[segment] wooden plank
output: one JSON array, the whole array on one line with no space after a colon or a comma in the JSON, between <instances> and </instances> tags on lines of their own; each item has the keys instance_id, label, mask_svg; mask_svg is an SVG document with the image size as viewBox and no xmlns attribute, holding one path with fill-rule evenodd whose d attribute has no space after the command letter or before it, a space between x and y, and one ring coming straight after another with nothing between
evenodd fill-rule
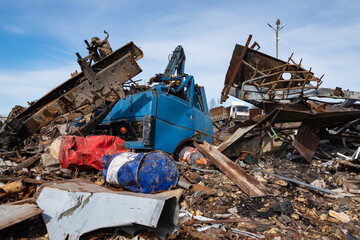
<instances>
[{"instance_id":1,"label":"wooden plank","mask_svg":"<svg viewBox=\"0 0 360 240\"><path fill-rule=\"evenodd\" d=\"M12 171L16 172L23 168L26 168L32 165L37 161L40 159L39 155L35 155L31 157L17 165L13 168L12 167Z\"/></svg>"},{"instance_id":2,"label":"wooden plank","mask_svg":"<svg viewBox=\"0 0 360 240\"><path fill-rule=\"evenodd\" d=\"M16 224L35 216L43 212L44 211L40 209L34 204L25 204L23 205L0 205L0 230Z\"/></svg>"},{"instance_id":3,"label":"wooden plank","mask_svg":"<svg viewBox=\"0 0 360 240\"><path fill-rule=\"evenodd\" d=\"M231 180L244 192L250 197L260 197L265 196L265 187L253 177L245 172L242 168L236 164L220 152L214 147L205 141L201 144L197 144L199 143L194 142L195 147L196 147L217 166L227 177Z\"/></svg>"},{"instance_id":4,"label":"wooden plank","mask_svg":"<svg viewBox=\"0 0 360 240\"><path fill-rule=\"evenodd\" d=\"M21 177L5 176L0 176L0 182L2 182L17 181L21 180L25 182L26 183L34 184L39 185L50 182L50 181L41 180L31 179L33 178Z\"/></svg>"}]
</instances>

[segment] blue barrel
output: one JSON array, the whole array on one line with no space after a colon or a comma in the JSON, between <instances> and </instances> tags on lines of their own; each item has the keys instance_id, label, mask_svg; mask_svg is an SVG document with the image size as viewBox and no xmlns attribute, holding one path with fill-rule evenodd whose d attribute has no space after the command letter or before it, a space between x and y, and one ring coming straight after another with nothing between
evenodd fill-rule
<instances>
[{"instance_id":1,"label":"blue barrel","mask_svg":"<svg viewBox=\"0 0 360 240\"><path fill-rule=\"evenodd\" d=\"M126 152L113 155L105 155L102 160L104 167L103 174L107 182L114 185L120 186L130 191L138 193L152 193L171 189L171 187L175 187L177 183L179 174L177 166L175 162L168 154L158 151L145 153L138 153Z\"/></svg>"}]
</instances>

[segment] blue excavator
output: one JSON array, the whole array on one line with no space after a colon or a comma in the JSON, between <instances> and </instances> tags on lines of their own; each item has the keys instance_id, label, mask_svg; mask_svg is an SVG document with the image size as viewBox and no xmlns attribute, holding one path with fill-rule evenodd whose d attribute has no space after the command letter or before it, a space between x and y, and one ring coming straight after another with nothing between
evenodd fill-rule
<instances>
[{"instance_id":1,"label":"blue excavator","mask_svg":"<svg viewBox=\"0 0 360 240\"><path fill-rule=\"evenodd\" d=\"M195 141L199 142L205 140L209 142L213 142L213 129L206 98L204 87L201 87L196 84L192 75L185 74L185 55L183 47L179 45L175 49L169 58L169 62L164 72L160 74L156 74L148 83L143 91L136 93L127 95L125 99L119 100L112 110L104 119L97 129L100 133L114 135L118 136L126 141L125 146L130 149L147 150L161 150L170 154L173 154L183 146L188 145Z\"/></svg>"}]
</instances>

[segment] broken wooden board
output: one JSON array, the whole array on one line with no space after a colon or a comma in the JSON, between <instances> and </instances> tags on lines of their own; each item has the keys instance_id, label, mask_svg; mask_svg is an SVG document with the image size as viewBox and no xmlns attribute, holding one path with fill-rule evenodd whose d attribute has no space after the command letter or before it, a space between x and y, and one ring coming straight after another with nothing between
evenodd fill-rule
<instances>
[{"instance_id":1,"label":"broken wooden board","mask_svg":"<svg viewBox=\"0 0 360 240\"><path fill-rule=\"evenodd\" d=\"M356 194L360 194L360 180L358 179L344 179L343 182L342 188L346 191Z\"/></svg>"},{"instance_id":2,"label":"broken wooden board","mask_svg":"<svg viewBox=\"0 0 360 240\"><path fill-rule=\"evenodd\" d=\"M0 205L0 230L4 229L10 226L14 225L23 221L30 218L40 214L44 211L40 209L35 204L13 205L9 205L5 204L7 205Z\"/></svg>"},{"instance_id":3,"label":"broken wooden board","mask_svg":"<svg viewBox=\"0 0 360 240\"><path fill-rule=\"evenodd\" d=\"M250 197L260 197L265 196L265 187L253 177L245 172L242 168L236 164L220 152L214 147L205 141L201 144L197 144L199 143L194 142L195 147L196 147L217 166L227 177L231 180L243 191Z\"/></svg>"}]
</instances>

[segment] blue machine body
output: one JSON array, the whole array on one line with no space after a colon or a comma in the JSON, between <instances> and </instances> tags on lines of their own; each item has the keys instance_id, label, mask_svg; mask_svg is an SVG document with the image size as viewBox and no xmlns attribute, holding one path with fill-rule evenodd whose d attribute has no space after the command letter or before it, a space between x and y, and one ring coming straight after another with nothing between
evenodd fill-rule
<instances>
[{"instance_id":1,"label":"blue machine body","mask_svg":"<svg viewBox=\"0 0 360 240\"><path fill-rule=\"evenodd\" d=\"M206 98L204 88L197 86L194 82L194 77L184 73L185 65L185 52L180 44L172 53L164 73L156 75L150 79L149 84L158 83L147 90L133 94L128 95L125 99L119 100L97 129L100 133L118 136L126 141L125 146L130 149L139 149L160 150L170 154L174 154L177 148L183 144L190 141L200 141L205 140L211 143L213 142L213 129Z\"/></svg>"},{"instance_id":2,"label":"blue machine body","mask_svg":"<svg viewBox=\"0 0 360 240\"><path fill-rule=\"evenodd\" d=\"M117 135L125 140L125 146L130 149L149 149L160 150L168 153L173 154L177 147L187 141L193 140L200 141L205 140L211 143L213 140L213 133L212 122L209 113L204 88L195 85L193 76L187 76L180 86L175 90L160 83L149 90L127 96L124 100L119 101L103 121L101 125L107 125L107 128L112 130L112 134ZM122 127L126 129L126 133L120 132Z\"/></svg>"}]
</instances>

